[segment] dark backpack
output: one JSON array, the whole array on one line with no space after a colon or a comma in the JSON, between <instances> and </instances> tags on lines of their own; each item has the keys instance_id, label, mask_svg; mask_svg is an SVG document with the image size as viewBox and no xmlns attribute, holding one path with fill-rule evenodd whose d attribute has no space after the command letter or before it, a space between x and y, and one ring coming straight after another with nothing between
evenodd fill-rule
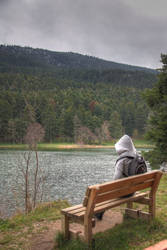
<instances>
[{"instance_id":1,"label":"dark backpack","mask_svg":"<svg viewBox=\"0 0 167 250\"><path fill-rule=\"evenodd\" d=\"M131 159L128 164L124 165L123 170L123 175L126 177L135 175L140 174L146 173L147 171L147 167L145 161L143 157L139 155L134 156L136 157L128 156L123 156L118 158L117 161L119 161L121 159L126 158Z\"/></svg>"}]
</instances>

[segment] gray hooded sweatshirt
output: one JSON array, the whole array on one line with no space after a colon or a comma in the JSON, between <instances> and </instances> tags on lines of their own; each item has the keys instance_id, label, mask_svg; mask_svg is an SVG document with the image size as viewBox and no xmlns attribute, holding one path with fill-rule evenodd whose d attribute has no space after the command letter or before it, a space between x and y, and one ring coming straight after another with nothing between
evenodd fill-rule
<instances>
[{"instance_id":1,"label":"gray hooded sweatshirt","mask_svg":"<svg viewBox=\"0 0 167 250\"><path fill-rule=\"evenodd\" d=\"M127 135L125 135L120 138L120 139L115 145L115 147L116 151L120 158L121 157L126 156L130 156L135 157L136 155L136 150L131 138ZM126 177L123 174L123 169L124 165L127 165L131 160L128 158L123 158L116 162L115 168L114 179L114 180L122 178Z\"/></svg>"}]
</instances>

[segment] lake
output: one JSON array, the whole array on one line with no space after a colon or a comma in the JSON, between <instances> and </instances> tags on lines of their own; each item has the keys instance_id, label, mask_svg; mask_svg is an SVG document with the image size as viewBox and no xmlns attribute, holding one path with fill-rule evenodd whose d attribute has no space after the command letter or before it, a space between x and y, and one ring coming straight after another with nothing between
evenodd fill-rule
<instances>
[{"instance_id":1,"label":"lake","mask_svg":"<svg viewBox=\"0 0 167 250\"><path fill-rule=\"evenodd\" d=\"M41 171L45 171L47 177L45 186L45 190L43 198L44 201L51 201L61 199L67 200L72 204L78 204L82 202L85 192L87 186L113 180L114 167L117 156L114 149L90 149L88 150L77 150L51 151L48 152L44 151L38 152L39 156L39 164ZM22 200L20 199L22 191L20 188L23 183L23 179L21 171L25 164L23 161L24 151L0 151L0 210L0 215L8 216L15 212L15 209L22 206ZM33 166L33 157L30 165Z\"/></svg>"}]
</instances>

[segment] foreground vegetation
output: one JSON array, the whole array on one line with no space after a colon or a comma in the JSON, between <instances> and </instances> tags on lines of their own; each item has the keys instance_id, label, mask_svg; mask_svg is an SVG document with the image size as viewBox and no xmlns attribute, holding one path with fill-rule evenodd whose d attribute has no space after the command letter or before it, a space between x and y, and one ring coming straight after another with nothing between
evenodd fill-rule
<instances>
[{"instance_id":1,"label":"foreground vegetation","mask_svg":"<svg viewBox=\"0 0 167 250\"><path fill-rule=\"evenodd\" d=\"M8 250L9 249L29 249L33 237L43 232L47 231L47 225L51 222L55 221L60 218L60 213L61 209L68 206L68 203L65 201L57 201L59 202L45 203L43 204L30 213L26 215L21 213L9 219L1 219L0 217L0 249ZM38 227L35 226L37 225Z\"/></svg>"},{"instance_id":2,"label":"foreground vegetation","mask_svg":"<svg viewBox=\"0 0 167 250\"><path fill-rule=\"evenodd\" d=\"M95 249L98 250L102 249L106 250L113 249L126 250L124 249L130 250L135 249L139 250L154 244L159 241L165 239L167 235L167 226L166 222L167 218L167 192L166 194L167 186L167 176L165 173L161 180L159 188L157 194L157 212L156 219L149 223L139 220L125 219L123 223L103 233L99 233L95 235ZM63 201L46 204L41 206L34 211L27 215L23 215L21 214L7 220L0 219L0 248L5 250L6 249L26 249L31 244L32 236L47 232L47 225L52 222L60 218L60 212L61 208L68 206L67 202ZM83 250L87 249L86 245L78 240L73 240L69 242L64 241L60 234L56 237L57 241L55 243L55 249L77 250L81 249ZM39 225L38 230L35 230L36 222ZM40 226L41 221L45 223Z\"/></svg>"}]
</instances>

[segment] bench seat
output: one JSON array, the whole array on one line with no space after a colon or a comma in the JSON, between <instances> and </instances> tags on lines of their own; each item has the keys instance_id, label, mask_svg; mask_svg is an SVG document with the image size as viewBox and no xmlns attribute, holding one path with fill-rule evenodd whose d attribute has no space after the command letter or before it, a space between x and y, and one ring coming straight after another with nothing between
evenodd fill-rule
<instances>
[{"instance_id":1,"label":"bench seat","mask_svg":"<svg viewBox=\"0 0 167 250\"><path fill-rule=\"evenodd\" d=\"M126 203L130 201L133 202L138 201L147 196L148 196L148 192L141 193L137 192L137 193L130 197L114 199L109 200L96 204L94 210L94 214L110 209L118 206L122 204ZM78 205L67 208L61 210L62 214L65 214L70 217L74 218L74 217L78 218L82 220L84 219L85 211L86 211L86 207L81 204L79 205Z\"/></svg>"}]
</instances>

